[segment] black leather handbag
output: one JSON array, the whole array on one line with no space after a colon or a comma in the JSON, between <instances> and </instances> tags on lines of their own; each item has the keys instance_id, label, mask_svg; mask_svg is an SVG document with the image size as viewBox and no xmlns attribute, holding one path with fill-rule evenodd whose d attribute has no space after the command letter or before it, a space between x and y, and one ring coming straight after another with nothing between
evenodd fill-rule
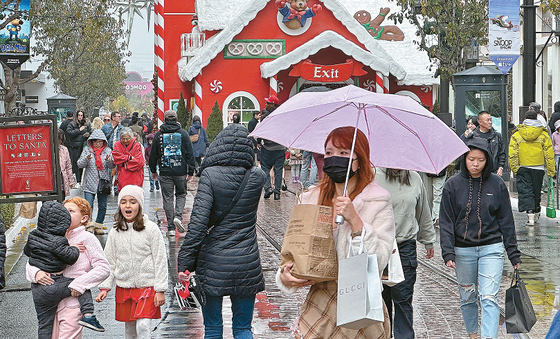
<instances>
[{"instance_id":1,"label":"black leather handbag","mask_svg":"<svg viewBox=\"0 0 560 339\"><path fill-rule=\"evenodd\" d=\"M106 195L110 195L111 193L112 185L110 180L108 180L100 178L99 171L98 172L98 178L99 178L97 194Z\"/></svg>"},{"instance_id":2,"label":"black leather handbag","mask_svg":"<svg viewBox=\"0 0 560 339\"><path fill-rule=\"evenodd\" d=\"M519 271L516 269L512 280L511 287L506 290L505 319L506 317L506 329L507 333L528 333L536 322L537 320L534 310L523 281L519 275Z\"/></svg>"}]
</instances>

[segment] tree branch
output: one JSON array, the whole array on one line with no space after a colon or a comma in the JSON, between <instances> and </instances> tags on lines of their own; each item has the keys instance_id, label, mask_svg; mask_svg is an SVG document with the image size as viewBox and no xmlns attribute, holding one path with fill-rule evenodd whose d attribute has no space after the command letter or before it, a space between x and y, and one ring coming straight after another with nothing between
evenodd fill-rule
<instances>
[{"instance_id":1,"label":"tree branch","mask_svg":"<svg viewBox=\"0 0 560 339\"><path fill-rule=\"evenodd\" d=\"M37 78L41 72L45 69L48 64L48 60L44 60L37 69L37 70L28 77L24 79L19 79L18 85L24 84L32 80Z\"/></svg>"}]
</instances>

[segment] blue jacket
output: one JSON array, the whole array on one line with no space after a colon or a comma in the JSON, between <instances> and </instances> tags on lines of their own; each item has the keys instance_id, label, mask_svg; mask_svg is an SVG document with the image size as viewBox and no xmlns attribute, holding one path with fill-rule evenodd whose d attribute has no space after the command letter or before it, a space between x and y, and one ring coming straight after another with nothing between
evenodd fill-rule
<instances>
[{"instance_id":1,"label":"blue jacket","mask_svg":"<svg viewBox=\"0 0 560 339\"><path fill-rule=\"evenodd\" d=\"M114 128L113 128L111 123L109 123L104 125L101 129L108 141L108 146L112 149L114 148L114 144L120 140L120 134L123 127L124 129L123 125L119 124L115 127L115 131L113 132Z\"/></svg>"},{"instance_id":2,"label":"blue jacket","mask_svg":"<svg viewBox=\"0 0 560 339\"><path fill-rule=\"evenodd\" d=\"M196 121L189 127L188 132L189 136L201 133L197 141L193 143L194 157L205 157L207 149L210 145L207 133L206 132L200 121Z\"/></svg>"}]
</instances>

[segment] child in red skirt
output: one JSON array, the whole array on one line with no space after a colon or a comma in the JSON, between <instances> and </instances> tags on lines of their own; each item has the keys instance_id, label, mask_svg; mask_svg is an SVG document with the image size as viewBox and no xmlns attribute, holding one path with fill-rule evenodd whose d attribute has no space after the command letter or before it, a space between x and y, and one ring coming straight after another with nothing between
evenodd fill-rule
<instances>
[{"instance_id":1,"label":"child in red skirt","mask_svg":"<svg viewBox=\"0 0 560 339\"><path fill-rule=\"evenodd\" d=\"M116 214L114 227L109 232L105 248L105 253L110 265L110 276L98 286L101 290L95 300L99 302L104 300L115 282L116 284L115 298L116 302L116 320L125 322L125 338L150 338L150 319L156 319L161 318L160 306L165 303L165 292L168 286L168 272L167 255L163 237L157 225L148 219L148 215L142 215L142 208L144 201L143 188L129 184L123 188L118 196L119 208Z\"/></svg>"}]
</instances>

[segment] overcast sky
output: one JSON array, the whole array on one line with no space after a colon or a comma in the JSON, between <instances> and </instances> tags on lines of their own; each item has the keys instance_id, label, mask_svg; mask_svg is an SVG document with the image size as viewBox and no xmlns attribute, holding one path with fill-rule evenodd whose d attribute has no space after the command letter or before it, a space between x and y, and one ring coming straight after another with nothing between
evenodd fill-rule
<instances>
[{"instance_id":1,"label":"overcast sky","mask_svg":"<svg viewBox=\"0 0 560 339\"><path fill-rule=\"evenodd\" d=\"M152 79L154 69L154 35L153 22L154 16L152 12L149 30L146 21L137 16L134 18L134 22L129 45L129 49L132 53L132 56L128 58L129 62L125 64L127 72L134 71L138 72L144 78ZM145 11L141 11L145 18Z\"/></svg>"}]
</instances>

